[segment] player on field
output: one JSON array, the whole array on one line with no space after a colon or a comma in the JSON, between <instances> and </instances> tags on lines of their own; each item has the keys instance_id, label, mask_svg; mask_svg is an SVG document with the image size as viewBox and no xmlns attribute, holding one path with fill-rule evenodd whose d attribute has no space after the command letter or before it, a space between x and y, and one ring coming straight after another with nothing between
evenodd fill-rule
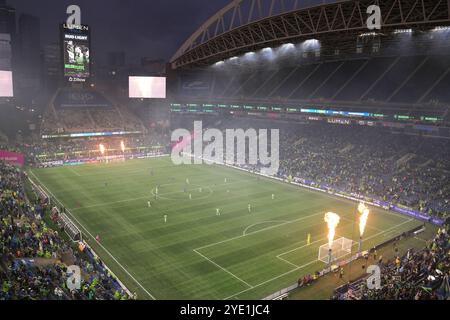
<instances>
[{"instance_id":1,"label":"player on field","mask_svg":"<svg viewBox=\"0 0 450 320\"><path fill-rule=\"evenodd\" d=\"M220 210L218 207L216 210L216 216L220 216L221 215Z\"/></svg>"},{"instance_id":2,"label":"player on field","mask_svg":"<svg viewBox=\"0 0 450 320\"><path fill-rule=\"evenodd\" d=\"M189 199L192 200L192 194L190 192L189 197Z\"/></svg>"},{"instance_id":3,"label":"player on field","mask_svg":"<svg viewBox=\"0 0 450 320\"><path fill-rule=\"evenodd\" d=\"M148 201L148 208L151 208L152 207L151 202L152 201Z\"/></svg>"},{"instance_id":4,"label":"player on field","mask_svg":"<svg viewBox=\"0 0 450 320\"><path fill-rule=\"evenodd\" d=\"M275 194L272 194L272 200L275 200Z\"/></svg>"},{"instance_id":5,"label":"player on field","mask_svg":"<svg viewBox=\"0 0 450 320\"><path fill-rule=\"evenodd\" d=\"M248 212L251 213L252 212L252 208L251 204L248 204Z\"/></svg>"},{"instance_id":6,"label":"player on field","mask_svg":"<svg viewBox=\"0 0 450 320\"><path fill-rule=\"evenodd\" d=\"M168 214L164 215L164 223L168 223L167 222L168 215L166 215Z\"/></svg>"}]
</instances>

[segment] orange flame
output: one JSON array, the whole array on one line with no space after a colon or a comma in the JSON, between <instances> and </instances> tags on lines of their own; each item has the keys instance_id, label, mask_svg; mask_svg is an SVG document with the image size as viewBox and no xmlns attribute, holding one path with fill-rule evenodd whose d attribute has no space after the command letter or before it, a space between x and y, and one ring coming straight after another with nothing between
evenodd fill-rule
<instances>
[{"instance_id":1,"label":"orange flame","mask_svg":"<svg viewBox=\"0 0 450 320\"><path fill-rule=\"evenodd\" d=\"M358 208L358 212L362 214L364 210L365 208L366 210L366 208L365 204L361 202L360 204L359 202Z\"/></svg>"},{"instance_id":2,"label":"orange flame","mask_svg":"<svg viewBox=\"0 0 450 320\"><path fill-rule=\"evenodd\" d=\"M99 147L100 152L103 156L105 154L106 150L105 146L102 144L100 144Z\"/></svg>"},{"instance_id":3,"label":"orange flame","mask_svg":"<svg viewBox=\"0 0 450 320\"><path fill-rule=\"evenodd\" d=\"M335 235L336 228L340 221L340 216L335 213L331 212L329 212L325 214L325 221L328 225L329 232L328 233L328 241L329 249L333 248L332 247L332 245Z\"/></svg>"},{"instance_id":4,"label":"orange flame","mask_svg":"<svg viewBox=\"0 0 450 320\"><path fill-rule=\"evenodd\" d=\"M362 237L364 233L370 211L369 210L363 203L360 203L358 207L358 211L361 213L360 220L359 228L360 230L360 236Z\"/></svg>"}]
</instances>

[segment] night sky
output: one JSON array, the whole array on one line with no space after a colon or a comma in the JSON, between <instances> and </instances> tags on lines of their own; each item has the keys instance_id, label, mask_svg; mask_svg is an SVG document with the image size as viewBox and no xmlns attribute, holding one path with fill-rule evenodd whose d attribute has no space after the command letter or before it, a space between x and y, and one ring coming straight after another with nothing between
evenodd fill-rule
<instances>
[{"instance_id":1,"label":"night sky","mask_svg":"<svg viewBox=\"0 0 450 320\"><path fill-rule=\"evenodd\" d=\"M59 33L58 25L67 20L66 9L68 5L75 4L81 6L82 16L82 23L91 26L92 38L92 52L98 62L103 63L107 52L114 51L126 51L128 62L137 62L140 57L160 58L169 60L183 42L205 21L229 2L231 0L36 0L7 0L6 2L16 8L18 14L26 13L38 16L41 20L41 33L42 45L57 42ZM321 0L305 0L311 4Z\"/></svg>"}]
</instances>

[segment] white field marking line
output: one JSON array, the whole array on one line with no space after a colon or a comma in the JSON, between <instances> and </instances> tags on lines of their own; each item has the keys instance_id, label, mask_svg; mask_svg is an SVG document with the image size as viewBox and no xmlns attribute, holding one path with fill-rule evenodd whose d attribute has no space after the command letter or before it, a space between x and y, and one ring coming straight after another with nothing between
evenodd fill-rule
<instances>
[{"instance_id":1,"label":"white field marking line","mask_svg":"<svg viewBox=\"0 0 450 320\"><path fill-rule=\"evenodd\" d=\"M223 271L227 273L236 279L243 283L251 289L253 286L248 283L237 276L233 274L233 273L226 269L221 266L207 257L202 254L195 249L193 251L217 267Z\"/></svg>"},{"instance_id":2,"label":"white field marking line","mask_svg":"<svg viewBox=\"0 0 450 320\"><path fill-rule=\"evenodd\" d=\"M144 196L135 198L127 199L99 204L81 207L72 209L72 211L76 211L84 209L88 209L98 207L108 206L114 204L124 203L129 202L145 199L149 199L155 196L154 192L155 188L153 188L151 192L151 196ZM165 193L161 195L158 194L158 197L167 200L176 200L172 199L166 198L163 196L172 194L185 193L182 191L176 191L178 192ZM192 200L198 200L205 199L210 197L214 191L208 186L203 187L200 185L197 186L200 187L210 190L207 197L194 199ZM164 185L167 186L168 184ZM194 188L197 189L199 188Z\"/></svg>"},{"instance_id":3,"label":"white field marking line","mask_svg":"<svg viewBox=\"0 0 450 320\"><path fill-rule=\"evenodd\" d=\"M355 221L351 219L344 217L341 216L341 219L346 220L350 222L355 223L355 224L358 223L358 228L359 226L359 222L357 221ZM366 228L369 228L376 231L384 231L380 229L372 226L368 224L366 224Z\"/></svg>"},{"instance_id":4,"label":"white field marking line","mask_svg":"<svg viewBox=\"0 0 450 320\"><path fill-rule=\"evenodd\" d=\"M217 245L231 241L245 237L265 231L269 230L289 224L303 220L319 215L323 214L323 212L319 212L317 213L290 221L276 225L261 229L254 232L249 233L244 236L244 235L237 236L214 243L210 244L200 247L199 247L194 250L200 250Z\"/></svg>"},{"instance_id":5,"label":"white field marking line","mask_svg":"<svg viewBox=\"0 0 450 320\"><path fill-rule=\"evenodd\" d=\"M318 242L320 242L326 240L327 238L325 237L310 243L309 245L307 244L289 251L281 253L275 257L297 268L299 268L301 267L281 257L282 256L289 253L297 250L302 249Z\"/></svg>"},{"instance_id":6,"label":"white field marking line","mask_svg":"<svg viewBox=\"0 0 450 320\"><path fill-rule=\"evenodd\" d=\"M310 246L316 243L327 240L327 237L323 237L323 238L317 240L310 243L311 244L306 244L304 245L293 249L282 253L275 257L287 263L295 266L298 267L298 266L287 260L280 257L282 256L290 253ZM336 239L340 237L336 235L335 237ZM343 219L346 220L350 221L350 219ZM304 240L300 242L306 242ZM353 239L352 242L354 242Z\"/></svg>"},{"instance_id":7,"label":"white field marking line","mask_svg":"<svg viewBox=\"0 0 450 320\"><path fill-rule=\"evenodd\" d=\"M417 240L422 241L426 243L428 243L428 241L419 237L415 236L414 238Z\"/></svg>"},{"instance_id":8,"label":"white field marking line","mask_svg":"<svg viewBox=\"0 0 450 320\"><path fill-rule=\"evenodd\" d=\"M245 237L245 235L242 235L219 242L205 246L199 248L193 249L193 251L214 265L232 276L242 282L249 286L249 289L253 288L253 286L249 284L237 276L232 273L228 270L219 265L198 251L199 250L216 245L227 242L237 239ZM265 231L284 225L309 218L323 213L321 212L308 216L304 217L291 221L290 221L273 226L262 229L248 234L251 235L264 231ZM292 263L288 262L286 262L292 265L294 265Z\"/></svg>"},{"instance_id":9,"label":"white field marking line","mask_svg":"<svg viewBox=\"0 0 450 320\"><path fill-rule=\"evenodd\" d=\"M284 262L285 263L290 265L296 268L299 268L299 266L287 260L282 258L279 256L276 257L276 258Z\"/></svg>"},{"instance_id":10,"label":"white field marking line","mask_svg":"<svg viewBox=\"0 0 450 320\"><path fill-rule=\"evenodd\" d=\"M261 286L272 281L294 272L306 267L314 263L320 261L318 260L314 260L304 265L298 267L281 275L265 281L261 283L256 285L252 288L249 288L225 298L224 300L228 300L234 297L246 292L250 290ZM380 232L365 239L365 240L369 240L380 235L381 234L389 231L400 226L410 222L414 220L413 218L410 219L399 224L383 232Z\"/></svg>"},{"instance_id":11,"label":"white field marking line","mask_svg":"<svg viewBox=\"0 0 450 320\"><path fill-rule=\"evenodd\" d=\"M69 167L69 171L70 171L79 177L82 177L82 175L76 171L76 170L71 167Z\"/></svg>"},{"instance_id":12,"label":"white field marking line","mask_svg":"<svg viewBox=\"0 0 450 320\"><path fill-rule=\"evenodd\" d=\"M261 224L272 223L289 223L289 221L281 220L267 220L269 221L264 221L253 224L247 227L243 232L243 236L246 236L247 231L253 227Z\"/></svg>"},{"instance_id":13,"label":"white field marking line","mask_svg":"<svg viewBox=\"0 0 450 320\"><path fill-rule=\"evenodd\" d=\"M98 245L114 260L117 264L135 283L150 297L154 300L157 300L140 282L136 280L136 278L132 275L101 243L97 242ZM80 227L86 231L89 236L93 239L95 239L95 237L89 232L85 226L78 221L75 216L71 213L69 209L66 208L67 213L75 220ZM32 175L36 178L39 183L55 200L61 204L62 204L58 199L39 179L34 173L35 172L30 171Z\"/></svg>"},{"instance_id":14,"label":"white field marking line","mask_svg":"<svg viewBox=\"0 0 450 320\"><path fill-rule=\"evenodd\" d=\"M200 184L188 184L191 186L196 186L208 189L212 190L210 189L217 187L221 187L238 184L243 183L250 183L254 181L244 179L234 181L225 183L215 184L208 185L204 186ZM161 187L166 186L179 184L183 184L185 182L175 182L173 183L160 185ZM183 191L178 191L176 192L166 193L162 195L176 194L177 193L183 193ZM155 186L152 190L152 195L155 188L156 188ZM197 189L199 188L195 188L194 190Z\"/></svg>"},{"instance_id":15,"label":"white field marking line","mask_svg":"<svg viewBox=\"0 0 450 320\"><path fill-rule=\"evenodd\" d=\"M282 277L299 270L304 268L308 266L317 262L318 262L318 260L314 260L307 263L292 270L275 277L271 279L265 281L259 284L254 286L253 288L249 288L225 298L224 300L228 300L236 296L246 292L255 288L259 287L272 281Z\"/></svg>"},{"instance_id":16,"label":"white field marking line","mask_svg":"<svg viewBox=\"0 0 450 320\"><path fill-rule=\"evenodd\" d=\"M145 199L149 199L152 197L144 196L143 197L127 199L118 201L104 203L77 208L72 209L72 211L76 211L80 210L93 208L97 207L110 206L108 205L123 203L135 201Z\"/></svg>"},{"instance_id":17,"label":"white field marking line","mask_svg":"<svg viewBox=\"0 0 450 320\"><path fill-rule=\"evenodd\" d=\"M222 168L234 170L248 175L265 178L271 182L289 186L306 191L312 193L319 194L338 201L343 202L354 204L361 201L357 201L340 197L336 195L332 195L326 192L317 190L313 190L303 186L300 186L287 182L283 180L281 181L269 176L262 176L246 170L243 170L237 167L233 166L228 166L224 164L218 163ZM378 207L374 206L380 212L384 214L397 216L404 217L404 215L388 210Z\"/></svg>"},{"instance_id":18,"label":"white field marking line","mask_svg":"<svg viewBox=\"0 0 450 320\"><path fill-rule=\"evenodd\" d=\"M327 237L323 237L325 238L322 238L310 243L309 245L307 244L293 249L282 253L276 256L278 258L282 256L298 250L301 249L302 249L318 242L319 242L323 241L327 239Z\"/></svg>"},{"instance_id":19,"label":"white field marking line","mask_svg":"<svg viewBox=\"0 0 450 320\"><path fill-rule=\"evenodd\" d=\"M213 187L220 187L222 186L235 184L245 182L248 180L239 180L229 183L217 184L204 186L200 184L190 184L187 186L193 186L195 187L191 189L193 190L197 190L200 188L205 188L210 190L211 192ZM176 182L172 183L166 184L161 184L160 187L170 186L175 185L181 185L185 182ZM184 191L173 191L175 192L171 192L162 194L163 195L169 195L173 194L184 193ZM151 192L154 196L154 191L157 187L154 187Z\"/></svg>"},{"instance_id":20,"label":"white field marking line","mask_svg":"<svg viewBox=\"0 0 450 320\"><path fill-rule=\"evenodd\" d=\"M393 231L394 231L394 229L402 225L410 222L414 220L415 219L410 219L408 220L403 222L388 229L384 231L380 230L381 231L367 238L363 238L363 240L369 240L380 235L384 233L388 234ZM305 245L282 253L277 256L277 257L285 255L303 248L307 247L309 245ZM321 239L320 239L311 243L312 244L317 242L326 240L327 239L326 237ZM352 240L352 247L357 245L358 243L355 241L351 239L349 240ZM340 237L336 236L335 238L337 239Z\"/></svg>"},{"instance_id":21,"label":"white field marking line","mask_svg":"<svg viewBox=\"0 0 450 320\"><path fill-rule=\"evenodd\" d=\"M122 200L111 202L87 206L72 209L72 211L76 211L84 209L88 209L93 208L107 206L114 204L124 203L129 202L145 199L149 199L154 197L155 196L154 191L156 187L151 190L151 195L153 196L146 197L148 196L143 196L141 197ZM194 200L201 200L209 198L214 192L210 186L206 186L204 187L200 185L196 186L201 187L209 190L210 191L206 197L193 199ZM182 191L179 191L175 192L167 193L161 194L163 195L158 194L158 197L163 199L166 200L176 200L174 199L171 199L163 196L168 195L169 195L181 193L185 193ZM242 180L234 182L235 183L242 182L247 180ZM178 183L174 183L172 184L164 184L166 185L164 186L177 184ZM222 184L220 185L215 185L218 186L223 186L228 184ZM177 200L183 200L181 199L176 199ZM227 183L230 184L234 184L232 183ZM194 188L197 189L199 188Z\"/></svg>"}]
</instances>

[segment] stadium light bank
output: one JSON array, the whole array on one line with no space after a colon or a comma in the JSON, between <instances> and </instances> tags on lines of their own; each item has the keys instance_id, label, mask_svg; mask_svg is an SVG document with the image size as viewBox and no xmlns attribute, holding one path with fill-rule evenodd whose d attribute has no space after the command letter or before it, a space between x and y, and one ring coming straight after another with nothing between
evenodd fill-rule
<instances>
[{"instance_id":1,"label":"stadium light bank","mask_svg":"<svg viewBox=\"0 0 450 320\"><path fill-rule=\"evenodd\" d=\"M242 129L225 129L225 138L222 130L213 128L203 129L203 125L202 121L195 121L193 133L186 129L177 129L173 131L171 138L173 144L171 157L174 165L226 164L239 166L248 165L261 165L261 173L268 175L274 175L278 172L279 166L279 129L270 129L270 144L268 141L268 129L260 129L258 132L254 129L249 129L245 131Z\"/></svg>"}]
</instances>

